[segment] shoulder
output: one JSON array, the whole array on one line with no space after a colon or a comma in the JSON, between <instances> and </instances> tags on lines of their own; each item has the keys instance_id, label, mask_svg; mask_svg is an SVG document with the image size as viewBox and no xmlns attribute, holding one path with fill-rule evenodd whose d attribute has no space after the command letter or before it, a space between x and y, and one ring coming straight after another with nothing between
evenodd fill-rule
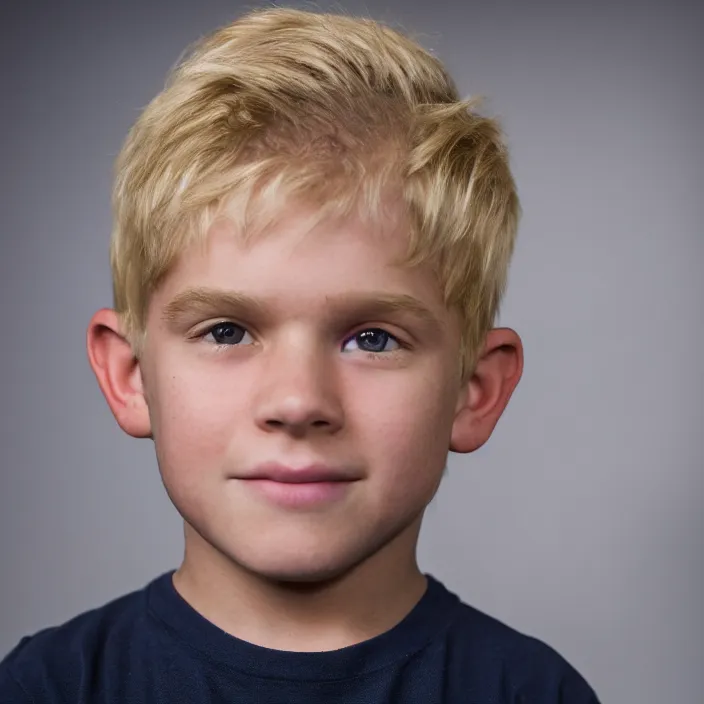
<instances>
[{"instance_id":1,"label":"shoulder","mask_svg":"<svg viewBox=\"0 0 704 704\"><path fill-rule=\"evenodd\" d=\"M7 699L9 692L24 693L24 698L17 701L63 701L65 697L77 701L76 692L85 673L100 667L131 642L136 633L142 630L147 614L147 587L115 599L98 608L87 611L62 624L44 629L21 640L0 663L0 704L17 699Z\"/></svg>"},{"instance_id":2,"label":"shoulder","mask_svg":"<svg viewBox=\"0 0 704 704\"><path fill-rule=\"evenodd\" d=\"M456 616L448 632L449 645L459 657L458 667L465 672L472 671L474 680L483 679L487 690L501 690L505 700L517 703L548 704L598 704L598 700L593 690L583 677L565 658L549 645L537 638L522 633L499 620L465 603L460 603Z\"/></svg>"}]
</instances>

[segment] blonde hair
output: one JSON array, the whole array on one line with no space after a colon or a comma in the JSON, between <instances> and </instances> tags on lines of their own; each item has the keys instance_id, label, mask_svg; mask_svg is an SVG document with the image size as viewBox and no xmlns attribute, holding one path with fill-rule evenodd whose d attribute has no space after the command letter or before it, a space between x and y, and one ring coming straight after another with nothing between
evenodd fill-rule
<instances>
[{"instance_id":1,"label":"blonde hair","mask_svg":"<svg viewBox=\"0 0 704 704\"><path fill-rule=\"evenodd\" d=\"M461 372L472 370L487 332L492 328L504 293L520 210L500 128L496 121L476 114L473 101L461 100L453 82L438 59L404 35L372 20L286 9L253 11L203 39L172 72L164 90L147 106L131 130L117 161L113 199L114 221L111 252L115 308L121 317L124 333L138 351L144 333L149 299L182 250L202 234L235 194L243 236L251 236L277 217L283 197L312 204L320 218L355 214L377 219L390 199L402 203L410 227L406 266L429 262L436 271L446 305L458 309L462 323Z\"/></svg>"}]
</instances>

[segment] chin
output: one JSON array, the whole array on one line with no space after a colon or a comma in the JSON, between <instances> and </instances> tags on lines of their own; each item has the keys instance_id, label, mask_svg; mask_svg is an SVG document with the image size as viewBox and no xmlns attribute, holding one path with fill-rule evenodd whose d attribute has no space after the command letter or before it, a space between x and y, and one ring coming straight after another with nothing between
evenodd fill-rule
<instances>
[{"instance_id":1,"label":"chin","mask_svg":"<svg viewBox=\"0 0 704 704\"><path fill-rule=\"evenodd\" d=\"M346 559L342 556L317 556L309 555L292 559L292 555L268 555L267 559L235 560L246 569L261 578L274 582L297 584L317 584L334 581L346 574L358 564L359 560Z\"/></svg>"},{"instance_id":2,"label":"chin","mask_svg":"<svg viewBox=\"0 0 704 704\"><path fill-rule=\"evenodd\" d=\"M298 543L260 544L256 551L232 550L229 554L230 559L237 563L249 572L272 582L303 585L321 585L339 580L353 572L361 565L372 558L393 540L397 532L389 536L385 535L381 539L378 535L375 540L363 540L360 535L354 542L346 540L323 542L302 541Z\"/></svg>"},{"instance_id":3,"label":"chin","mask_svg":"<svg viewBox=\"0 0 704 704\"><path fill-rule=\"evenodd\" d=\"M218 563L222 559L256 577L274 583L306 585L320 585L338 580L350 574L381 551L414 525L415 521L398 523L389 528L367 532L335 529L329 526L298 526L283 522L279 525L270 525L267 530L251 526L233 528L227 531L219 530L200 530L196 529L197 539L206 554L214 551L219 554ZM415 543L408 539L408 547L412 552Z\"/></svg>"}]
</instances>

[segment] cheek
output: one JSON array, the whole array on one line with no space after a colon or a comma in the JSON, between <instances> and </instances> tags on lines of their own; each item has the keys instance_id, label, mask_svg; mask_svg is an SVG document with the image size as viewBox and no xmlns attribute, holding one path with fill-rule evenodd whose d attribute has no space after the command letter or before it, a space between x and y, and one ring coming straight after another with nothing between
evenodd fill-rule
<instances>
[{"instance_id":1,"label":"cheek","mask_svg":"<svg viewBox=\"0 0 704 704\"><path fill-rule=\"evenodd\" d=\"M385 483L385 496L394 495L400 500L411 494L426 495L435 491L445 465L450 442L455 400L441 383L430 385L424 378L437 379L437 375L424 375L419 382L408 381L402 388L377 396L381 400L373 407L365 406L364 428L361 432L360 442L370 466L379 466L378 479Z\"/></svg>"},{"instance_id":2,"label":"cheek","mask_svg":"<svg viewBox=\"0 0 704 704\"><path fill-rule=\"evenodd\" d=\"M235 421L238 414L237 399L224 385L193 370L189 373L163 374L159 379L150 403L155 445L163 478L178 477L180 481L197 480L206 469L217 465L226 453L237 425Z\"/></svg>"}]
</instances>

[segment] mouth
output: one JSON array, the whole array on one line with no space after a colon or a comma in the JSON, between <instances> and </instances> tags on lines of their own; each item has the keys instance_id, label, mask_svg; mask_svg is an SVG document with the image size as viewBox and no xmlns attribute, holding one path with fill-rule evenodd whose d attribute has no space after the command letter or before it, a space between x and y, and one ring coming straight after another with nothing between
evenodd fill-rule
<instances>
[{"instance_id":1,"label":"mouth","mask_svg":"<svg viewBox=\"0 0 704 704\"><path fill-rule=\"evenodd\" d=\"M241 483L258 496L268 502L287 508L301 508L325 505L341 500L347 495L351 487L360 477L343 468L320 465L313 465L297 468L279 464L269 463L257 467L251 473L238 478Z\"/></svg>"}]
</instances>

